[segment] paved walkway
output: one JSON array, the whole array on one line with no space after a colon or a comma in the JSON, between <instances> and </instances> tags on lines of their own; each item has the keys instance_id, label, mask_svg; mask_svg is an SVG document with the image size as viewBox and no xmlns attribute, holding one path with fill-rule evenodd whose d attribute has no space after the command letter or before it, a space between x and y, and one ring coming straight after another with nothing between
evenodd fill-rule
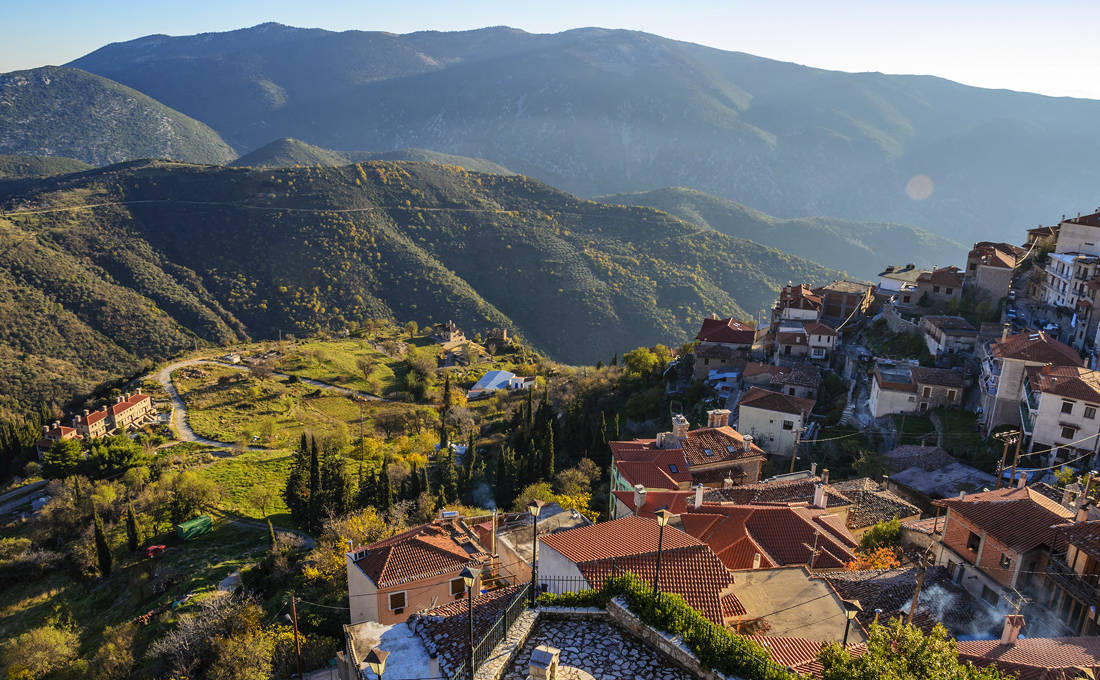
<instances>
[{"instance_id":1,"label":"paved walkway","mask_svg":"<svg viewBox=\"0 0 1100 680\"><path fill-rule=\"evenodd\" d=\"M156 373L155 378L164 389L168 396L172 406L170 422L180 441L199 443L218 448L230 448L236 445L230 442L223 442L202 437L196 434L187 421L187 407L172 381L172 373L181 368L201 364L207 364L244 371L249 369L245 366L225 363L208 359L190 359L169 364ZM304 383L322 389L330 390L345 396L373 401L390 401L373 394L337 386L311 379L298 377ZM290 374L273 371L272 375L284 378L291 378ZM251 450L267 450L263 447L247 447Z\"/></svg>"}]
</instances>

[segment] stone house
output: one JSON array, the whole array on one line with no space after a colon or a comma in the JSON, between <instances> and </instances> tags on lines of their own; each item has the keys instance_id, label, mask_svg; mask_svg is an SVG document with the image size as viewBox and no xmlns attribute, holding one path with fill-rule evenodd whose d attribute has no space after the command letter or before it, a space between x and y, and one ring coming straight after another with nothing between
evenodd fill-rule
<instances>
[{"instance_id":1,"label":"stone house","mask_svg":"<svg viewBox=\"0 0 1100 680\"><path fill-rule=\"evenodd\" d=\"M823 310L823 298L804 284L794 285L789 283L786 287L782 288L772 309L771 322L773 330L779 326L782 321L796 322L819 321Z\"/></svg>"},{"instance_id":2,"label":"stone house","mask_svg":"<svg viewBox=\"0 0 1100 680\"><path fill-rule=\"evenodd\" d=\"M876 418L891 414L921 413L943 406L956 406L961 405L965 382L962 372L954 369L941 369L889 364L884 362L874 368L870 400L871 415Z\"/></svg>"},{"instance_id":3,"label":"stone house","mask_svg":"<svg viewBox=\"0 0 1100 680\"><path fill-rule=\"evenodd\" d=\"M996 302L1007 296L1010 289L1015 268L1026 251L1008 243L977 242L969 252L966 265L964 287L975 289L979 295Z\"/></svg>"},{"instance_id":4,"label":"stone house","mask_svg":"<svg viewBox=\"0 0 1100 680\"><path fill-rule=\"evenodd\" d=\"M921 318L920 325L922 336L929 351L932 356L938 358L946 354L969 353L974 351L977 341L978 330L964 318L957 316L926 315Z\"/></svg>"},{"instance_id":5,"label":"stone house","mask_svg":"<svg viewBox=\"0 0 1100 680\"><path fill-rule=\"evenodd\" d=\"M704 380L712 370L725 370L737 367L744 363L755 341L756 331L754 322L745 322L730 318L719 319L714 316L704 320L700 329L695 338L697 342L694 353L693 376L695 380Z\"/></svg>"},{"instance_id":6,"label":"stone house","mask_svg":"<svg viewBox=\"0 0 1100 680\"><path fill-rule=\"evenodd\" d=\"M963 285L963 272L953 265L919 273L916 279L916 300L934 304L943 304L961 300Z\"/></svg>"},{"instance_id":7,"label":"stone house","mask_svg":"<svg viewBox=\"0 0 1100 680\"><path fill-rule=\"evenodd\" d=\"M468 566L479 574L489 561L489 556L477 541L475 536L458 521L441 519L406 531L368 546L354 549L346 553L348 587L352 625L370 620L386 625L405 621L412 613L465 597L467 590L460 573Z\"/></svg>"},{"instance_id":8,"label":"stone house","mask_svg":"<svg viewBox=\"0 0 1100 680\"><path fill-rule=\"evenodd\" d=\"M456 326L453 321L449 321L441 323L435 325L432 337L442 344L459 343L466 341L466 337L463 331Z\"/></svg>"},{"instance_id":9,"label":"stone house","mask_svg":"<svg viewBox=\"0 0 1100 680\"><path fill-rule=\"evenodd\" d=\"M816 400L822 383L821 369L811 363L800 363L783 366L753 362L747 362L742 371L742 383L746 386L754 386L810 400Z\"/></svg>"},{"instance_id":10,"label":"stone house","mask_svg":"<svg viewBox=\"0 0 1100 680\"><path fill-rule=\"evenodd\" d=\"M981 425L986 435L995 428L1004 424L1019 426L1021 421L1020 403L1023 396L1023 387L1027 367L1048 365L1065 366L1082 366L1082 359L1073 349L1042 332L1008 335L1007 326L1000 339L982 346L980 352L981 374L979 380L981 396Z\"/></svg>"},{"instance_id":11,"label":"stone house","mask_svg":"<svg viewBox=\"0 0 1100 680\"><path fill-rule=\"evenodd\" d=\"M820 319L836 323L842 322L852 315L866 313L871 307L874 301L873 287L867 283L860 283L843 280L834 280L833 282L813 289L813 293L821 298L822 304Z\"/></svg>"}]
</instances>

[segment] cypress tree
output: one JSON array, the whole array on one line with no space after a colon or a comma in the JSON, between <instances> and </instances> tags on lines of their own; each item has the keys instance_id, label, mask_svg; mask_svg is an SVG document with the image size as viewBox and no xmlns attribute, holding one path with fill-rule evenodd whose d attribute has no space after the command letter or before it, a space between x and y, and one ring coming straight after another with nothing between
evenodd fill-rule
<instances>
[{"instance_id":1,"label":"cypress tree","mask_svg":"<svg viewBox=\"0 0 1100 680\"><path fill-rule=\"evenodd\" d=\"M296 451L293 463L284 488L283 496L286 503L296 524L303 527L307 525L308 520L309 502L308 498L309 488L309 467L310 459L308 441L303 433Z\"/></svg>"},{"instance_id":2,"label":"cypress tree","mask_svg":"<svg viewBox=\"0 0 1100 680\"><path fill-rule=\"evenodd\" d=\"M344 469L343 460L340 456L332 453L326 453L320 470L321 482L321 508L317 521L319 527L323 517L330 513L340 517L348 511L348 480Z\"/></svg>"},{"instance_id":3,"label":"cypress tree","mask_svg":"<svg viewBox=\"0 0 1100 680\"><path fill-rule=\"evenodd\" d=\"M525 427L529 436L533 426L534 411L532 389L526 390L525 403Z\"/></svg>"},{"instance_id":4,"label":"cypress tree","mask_svg":"<svg viewBox=\"0 0 1100 680\"><path fill-rule=\"evenodd\" d=\"M439 469L439 489L440 497L446 502L456 501L458 497L458 478L453 458L449 450L445 454L440 456L438 461Z\"/></svg>"},{"instance_id":5,"label":"cypress tree","mask_svg":"<svg viewBox=\"0 0 1100 680\"><path fill-rule=\"evenodd\" d=\"M378 499L377 482L377 477L374 471L361 472L361 479L358 489L357 503L358 507L372 507L376 505Z\"/></svg>"},{"instance_id":6,"label":"cypress tree","mask_svg":"<svg viewBox=\"0 0 1100 680\"><path fill-rule=\"evenodd\" d=\"M614 421L615 433L615 437L616 441L621 440L622 436L621 430L620 413L616 412Z\"/></svg>"},{"instance_id":7,"label":"cypress tree","mask_svg":"<svg viewBox=\"0 0 1100 680\"><path fill-rule=\"evenodd\" d=\"M594 448L598 453L596 457L596 462L602 467L606 467L610 462L607 453L609 451L608 442L606 417L604 412L601 412L600 425L598 436L598 440L595 444Z\"/></svg>"},{"instance_id":8,"label":"cypress tree","mask_svg":"<svg viewBox=\"0 0 1100 680\"><path fill-rule=\"evenodd\" d=\"M496 479L496 500L498 506L505 507L511 504L515 496L515 479L514 472L515 464L514 455L510 447L504 446L499 452Z\"/></svg>"},{"instance_id":9,"label":"cypress tree","mask_svg":"<svg viewBox=\"0 0 1100 680\"><path fill-rule=\"evenodd\" d=\"M98 562L101 574L105 577L110 575L112 564L112 557L98 512L93 510L94 532L94 539Z\"/></svg>"},{"instance_id":10,"label":"cypress tree","mask_svg":"<svg viewBox=\"0 0 1100 680\"><path fill-rule=\"evenodd\" d=\"M543 477L545 481L552 481L555 473L555 445L554 428L552 422L548 422L547 427L544 447L545 447L543 462Z\"/></svg>"},{"instance_id":11,"label":"cypress tree","mask_svg":"<svg viewBox=\"0 0 1100 680\"><path fill-rule=\"evenodd\" d=\"M131 552L137 551L140 544L140 539L139 530L137 524L135 512L132 505L132 502L128 502L127 507L126 527L128 542L128 547Z\"/></svg>"},{"instance_id":12,"label":"cypress tree","mask_svg":"<svg viewBox=\"0 0 1100 680\"><path fill-rule=\"evenodd\" d=\"M421 493L431 493L431 488L427 467L421 468L420 473Z\"/></svg>"},{"instance_id":13,"label":"cypress tree","mask_svg":"<svg viewBox=\"0 0 1100 680\"><path fill-rule=\"evenodd\" d=\"M276 534L271 521L270 517L265 517L268 526L271 544L271 548L272 552L277 552L278 546Z\"/></svg>"},{"instance_id":14,"label":"cypress tree","mask_svg":"<svg viewBox=\"0 0 1100 680\"><path fill-rule=\"evenodd\" d=\"M384 463L379 473L377 485L378 485L378 509L384 512L388 512L393 504L393 499L392 488L388 471L389 463Z\"/></svg>"},{"instance_id":15,"label":"cypress tree","mask_svg":"<svg viewBox=\"0 0 1100 680\"><path fill-rule=\"evenodd\" d=\"M615 353L612 358L609 365L612 366L617 366L618 364L618 360L617 353Z\"/></svg>"},{"instance_id":16,"label":"cypress tree","mask_svg":"<svg viewBox=\"0 0 1100 680\"><path fill-rule=\"evenodd\" d=\"M322 514L321 506L322 502L319 451L316 439L313 437L310 455L308 513L307 525L309 530L315 530L319 527Z\"/></svg>"},{"instance_id":17,"label":"cypress tree","mask_svg":"<svg viewBox=\"0 0 1100 680\"><path fill-rule=\"evenodd\" d=\"M414 465L409 476L410 500L416 501L422 492L421 475L421 470Z\"/></svg>"},{"instance_id":18,"label":"cypress tree","mask_svg":"<svg viewBox=\"0 0 1100 680\"><path fill-rule=\"evenodd\" d=\"M450 411L452 397L451 391L450 375L448 371L445 375L445 382L443 396L443 402L440 415L440 450L449 447L449 442L447 426L447 422Z\"/></svg>"}]
</instances>

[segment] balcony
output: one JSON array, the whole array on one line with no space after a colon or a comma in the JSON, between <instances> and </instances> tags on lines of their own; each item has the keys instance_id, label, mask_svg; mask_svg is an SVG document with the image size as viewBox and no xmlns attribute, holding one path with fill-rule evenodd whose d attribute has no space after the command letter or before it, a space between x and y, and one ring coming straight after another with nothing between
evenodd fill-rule
<instances>
[{"instance_id":1,"label":"balcony","mask_svg":"<svg viewBox=\"0 0 1100 680\"><path fill-rule=\"evenodd\" d=\"M999 383L999 376L990 374L983 372L980 378L979 383L983 392L990 396L996 396Z\"/></svg>"},{"instance_id":2,"label":"balcony","mask_svg":"<svg viewBox=\"0 0 1100 680\"><path fill-rule=\"evenodd\" d=\"M1100 588L1072 569L1065 561L1065 553L1058 555L1051 555L1047 568L1047 574L1057 585L1087 607L1100 604Z\"/></svg>"},{"instance_id":3,"label":"balcony","mask_svg":"<svg viewBox=\"0 0 1100 680\"><path fill-rule=\"evenodd\" d=\"M1025 434L1029 436L1033 433L1033 424L1031 414L1027 406L1026 401L1021 400L1019 404L1019 408L1021 419L1021 427Z\"/></svg>"},{"instance_id":4,"label":"balcony","mask_svg":"<svg viewBox=\"0 0 1100 680\"><path fill-rule=\"evenodd\" d=\"M1029 384L1026 380L1023 386L1023 390L1027 406L1030 411L1037 412L1039 405L1039 401L1037 396L1031 389Z\"/></svg>"}]
</instances>

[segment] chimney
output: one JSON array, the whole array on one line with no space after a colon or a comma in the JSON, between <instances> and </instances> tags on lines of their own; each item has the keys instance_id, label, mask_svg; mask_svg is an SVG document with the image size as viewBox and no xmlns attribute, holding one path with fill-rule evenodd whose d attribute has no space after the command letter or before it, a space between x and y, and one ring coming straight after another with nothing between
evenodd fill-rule
<instances>
[{"instance_id":1,"label":"chimney","mask_svg":"<svg viewBox=\"0 0 1100 680\"><path fill-rule=\"evenodd\" d=\"M718 320L718 318L719 318L717 314L712 312L710 316L710 319L713 320Z\"/></svg>"},{"instance_id":2,"label":"chimney","mask_svg":"<svg viewBox=\"0 0 1100 680\"><path fill-rule=\"evenodd\" d=\"M1090 503L1086 502L1079 507L1076 512L1075 518L1075 522L1085 522L1088 518L1089 504Z\"/></svg>"},{"instance_id":3,"label":"chimney","mask_svg":"<svg viewBox=\"0 0 1100 680\"><path fill-rule=\"evenodd\" d=\"M1019 474L1019 478L1017 482L1017 488L1021 488L1021 489L1026 487L1027 479L1027 475L1021 471Z\"/></svg>"},{"instance_id":4,"label":"chimney","mask_svg":"<svg viewBox=\"0 0 1100 680\"><path fill-rule=\"evenodd\" d=\"M761 554L757 552L753 555L752 569L759 569L761 565Z\"/></svg>"},{"instance_id":5,"label":"chimney","mask_svg":"<svg viewBox=\"0 0 1100 680\"><path fill-rule=\"evenodd\" d=\"M83 416L84 414L85 418L89 415L89 411L88 409L84 409L83 412Z\"/></svg>"},{"instance_id":6,"label":"chimney","mask_svg":"<svg viewBox=\"0 0 1100 680\"><path fill-rule=\"evenodd\" d=\"M732 479L728 476L723 480L723 488L728 489L733 488L734 484Z\"/></svg>"},{"instance_id":7,"label":"chimney","mask_svg":"<svg viewBox=\"0 0 1100 680\"><path fill-rule=\"evenodd\" d=\"M636 484L634 487L633 501L636 514L640 512L641 508L645 505L647 490L640 484Z\"/></svg>"},{"instance_id":8,"label":"chimney","mask_svg":"<svg viewBox=\"0 0 1100 680\"><path fill-rule=\"evenodd\" d=\"M881 482L881 486L883 490L889 490L889 476L884 474Z\"/></svg>"},{"instance_id":9,"label":"chimney","mask_svg":"<svg viewBox=\"0 0 1100 680\"><path fill-rule=\"evenodd\" d=\"M821 479L821 484L827 484L829 480L829 469L825 468L822 472Z\"/></svg>"},{"instance_id":10,"label":"chimney","mask_svg":"<svg viewBox=\"0 0 1100 680\"><path fill-rule=\"evenodd\" d=\"M45 425L42 426L43 433L44 435L48 434L49 430L49 427Z\"/></svg>"},{"instance_id":11,"label":"chimney","mask_svg":"<svg viewBox=\"0 0 1100 680\"><path fill-rule=\"evenodd\" d=\"M678 440L684 440L688 438L688 434L689 424L687 419L682 414L678 414L672 417L672 435Z\"/></svg>"},{"instance_id":12,"label":"chimney","mask_svg":"<svg viewBox=\"0 0 1100 680\"><path fill-rule=\"evenodd\" d=\"M820 508L826 508L826 503L827 495L825 492L824 484L818 483L815 487L813 502L813 507Z\"/></svg>"},{"instance_id":13,"label":"chimney","mask_svg":"<svg viewBox=\"0 0 1100 680\"><path fill-rule=\"evenodd\" d=\"M811 462L810 475L811 477L816 476L816 469L817 465L815 462Z\"/></svg>"},{"instance_id":14,"label":"chimney","mask_svg":"<svg viewBox=\"0 0 1100 680\"><path fill-rule=\"evenodd\" d=\"M699 509L703 503L704 487L701 483L695 487L694 503L693 504L694 509Z\"/></svg>"},{"instance_id":15,"label":"chimney","mask_svg":"<svg viewBox=\"0 0 1100 680\"><path fill-rule=\"evenodd\" d=\"M1074 482L1065 487L1061 501L1061 504L1066 507L1073 507L1076 503L1078 496L1082 490L1078 483Z\"/></svg>"},{"instance_id":16,"label":"chimney","mask_svg":"<svg viewBox=\"0 0 1100 680\"><path fill-rule=\"evenodd\" d=\"M726 409L716 409L714 410L707 411L708 421L708 428L716 428L726 426L729 424L730 411Z\"/></svg>"},{"instance_id":17,"label":"chimney","mask_svg":"<svg viewBox=\"0 0 1100 680\"><path fill-rule=\"evenodd\" d=\"M960 499L958 500L964 500L966 495L966 494L965 490L960 490L958 498Z\"/></svg>"},{"instance_id":18,"label":"chimney","mask_svg":"<svg viewBox=\"0 0 1100 680\"><path fill-rule=\"evenodd\" d=\"M1019 635L1025 623L1024 616L1019 614L1010 614L1005 616L1005 622L1000 642L1003 645L1015 645Z\"/></svg>"},{"instance_id":19,"label":"chimney","mask_svg":"<svg viewBox=\"0 0 1100 680\"><path fill-rule=\"evenodd\" d=\"M1006 340L1008 336L1010 331L1011 325L1005 322L1002 327L1002 333L1001 340L1002 342Z\"/></svg>"}]
</instances>

